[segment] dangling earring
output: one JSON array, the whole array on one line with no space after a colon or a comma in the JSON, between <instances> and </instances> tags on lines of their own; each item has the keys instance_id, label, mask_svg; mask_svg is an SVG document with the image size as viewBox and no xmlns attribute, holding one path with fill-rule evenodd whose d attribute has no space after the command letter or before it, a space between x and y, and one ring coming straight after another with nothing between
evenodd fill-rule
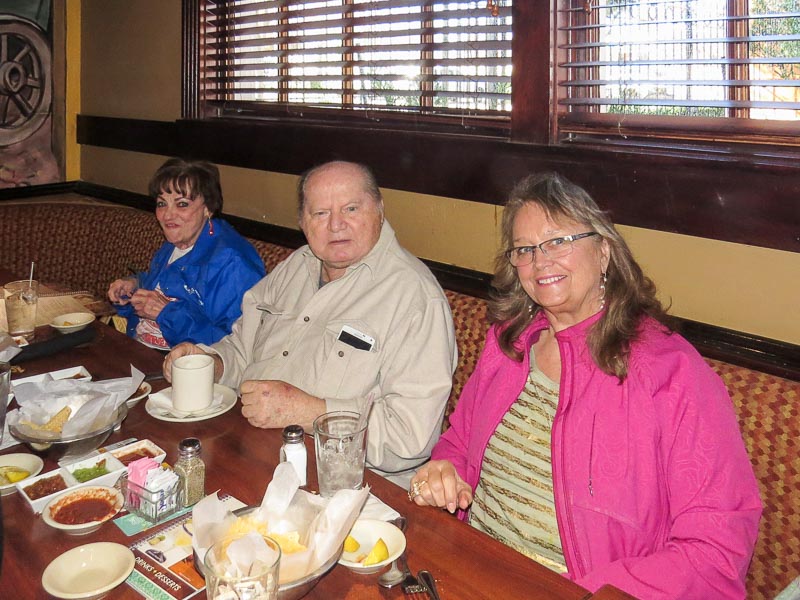
<instances>
[{"instance_id":1,"label":"dangling earring","mask_svg":"<svg viewBox=\"0 0 800 600\"><path fill-rule=\"evenodd\" d=\"M534 312L534 305L532 300L528 306L528 311L530 316L531 315L532 316Z\"/></svg>"},{"instance_id":2,"label":"dangling earring","mask_svg":"<svg viewBox=\"0 0 800 600\"><path fill-rule=\"evenodd\" d=\"M605 272L601 272L600 295L600 310L604 310L605 306L606 284L607 280L607 276Z\"/></svg>"},{"instance_id":3,"label":"dangling earring","mask_svg":"<svg viewBox=\"0 0 800 600\"><path fill-rule=\"evenodd\" d=\"M213 221L209 215L208 219L209 225L209 235L212 236L214 235L214 230Z\"/></svg>"}]
</instances>

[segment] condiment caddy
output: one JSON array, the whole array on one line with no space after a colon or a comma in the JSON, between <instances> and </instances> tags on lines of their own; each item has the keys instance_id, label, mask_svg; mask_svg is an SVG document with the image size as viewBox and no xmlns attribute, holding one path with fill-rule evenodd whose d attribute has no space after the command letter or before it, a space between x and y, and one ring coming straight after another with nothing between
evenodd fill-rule
<instances>
[{"instance_id":1,"label":"condiment caddy","mask_svg":"<svg viewBox=\"0 0 800 600\"><path fill-rule=\"evenodd\" d=\"M18 491L32 509L35 514L40 514L46 505L55 497L78 488L89 486L114 486L127 471L126 465L122 462L137 452L143 452L160 462L166 457L165 451L149 440L141 440L113 450L109 452L105 452L73 462L34 477L25 479L15 484ZM46 495L32 499L26 490L40 482L51 478L62 487ZM82 482L78 481L73 474L78 469L94 469L102 461L107 472ZM60 478L60 483L54 480Z\"/></svg>"},{"instance_id":2,"label":"condiment caddy","mask_svg":"<svg viewBox=\"0 0 800 600\"><path fill-rule=\"evenodd\" d=\"M111 454L101 457L97 456L72 463L70 465L53 470L33 478L26 479L16 484L17 490L30 506L35 514L40 514L46 505L55 497L78 488L90 486L113 486L126 470L125 466ZM100 474L81 482L75 475L75 471L87 473L94 471ZM55 491L40 497L32 492L38 488L48 486Z\"/></svg>"}]
</instances>

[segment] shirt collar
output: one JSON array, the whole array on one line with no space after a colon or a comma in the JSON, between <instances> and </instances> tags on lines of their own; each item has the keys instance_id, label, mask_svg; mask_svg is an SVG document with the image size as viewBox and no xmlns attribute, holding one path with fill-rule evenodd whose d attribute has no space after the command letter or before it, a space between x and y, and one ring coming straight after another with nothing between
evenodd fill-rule
<instances>
[{"instance_id":1,"label":"shirt collar","mask_svg":"<svg viewBox=\"0 0 800 600\"><path fill-rule=\"evenodd\" d=\"M381 261L396 238L395 232L387 220L384 219L378 241L364 258L346 268L345 278L351 272L363 266L368 269L373 279ZM321 270L322 261L315 256L307 244L302 251L310 272L313 277L319 278Z\"/></svg>"}]
</instances>

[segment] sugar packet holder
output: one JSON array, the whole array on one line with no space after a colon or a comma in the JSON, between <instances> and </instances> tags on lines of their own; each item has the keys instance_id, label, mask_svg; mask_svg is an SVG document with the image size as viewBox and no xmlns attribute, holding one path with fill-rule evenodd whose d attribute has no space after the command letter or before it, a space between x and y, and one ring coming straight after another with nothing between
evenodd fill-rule
<instances>
[{"instance_id":1,"label":"sugar packet holder","mask_svg":"<svg viewBox=\"0 0 800 600\"><path fill-rule=\"evenodd\" d=\"M126 507L129 511L153 522L159 521L176 512L182 507L180 492L179 477L173 470L164 468L156 461L150 458L142 458L132 462L128 466L128 477L123 481L123 485Z\"/></svg>"}]
</instances>

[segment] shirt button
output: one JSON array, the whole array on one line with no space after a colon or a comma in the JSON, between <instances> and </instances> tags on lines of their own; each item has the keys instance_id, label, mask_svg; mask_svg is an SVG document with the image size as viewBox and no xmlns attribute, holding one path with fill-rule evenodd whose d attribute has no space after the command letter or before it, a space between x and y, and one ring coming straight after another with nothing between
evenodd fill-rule
<instances>
[{"instance_id":1,"label":"shirt button","mask_svg":"<svg viewBox=\"0 0 800 600\"><path fill-rule=\"evenodd\" d=\"M305 321L303 322L308 322L310 321L310 317L309 316L305 316L303 320Z\"/></svg>"},{"instance_id":2,"label":"shirt button","mask_svg":"<svg viewBox=\"0 0 800 600\"><path fill-rule=\"evenodd\" d=\"M344 352L340 350L338 353L339 358L340 357L344 357Z\"/></svg>"},{"instance_id":3,"label":"shirt button","mask_svg":"<svg viewBox=\"0 0 800 600\"><path fill-rule=\"evenodd\" d=\"M282 355L285 357L289 355L289 353L286 349L285 351L283 351Z\"/></svg>"}]
</instances>

